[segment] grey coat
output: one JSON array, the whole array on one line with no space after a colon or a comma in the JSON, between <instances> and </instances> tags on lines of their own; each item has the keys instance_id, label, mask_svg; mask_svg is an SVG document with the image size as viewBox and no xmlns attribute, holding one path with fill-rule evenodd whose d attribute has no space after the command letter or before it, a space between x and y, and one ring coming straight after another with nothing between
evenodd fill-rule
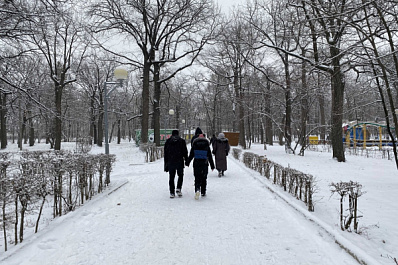
<instances>
[{"instance_id":1,"label":"grey coat","mask_svg":"<svg viewBox=\"0 0 398 265\"><path fill-rule=\"evenodd\" d=\"M227 169L227 160L226 155L227 157L230 150L230 146L227 138L217 138L215 142L214 141L213 149L212 153L215 155L216 169L219 171L226 171Z\"/></svg>"}]
</instances>

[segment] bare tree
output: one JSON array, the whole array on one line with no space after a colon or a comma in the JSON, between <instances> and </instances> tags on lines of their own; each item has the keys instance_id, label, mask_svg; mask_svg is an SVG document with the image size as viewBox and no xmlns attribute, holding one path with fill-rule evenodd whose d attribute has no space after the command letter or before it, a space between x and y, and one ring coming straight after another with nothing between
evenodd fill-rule
<instances>
[{"instance_id":1,"label":"bare tree","mask_svg":"<svg viewBox=\"0 0 398 265\"><path fill-rule=\"evenodd\" d=\"M277 49L297 58L304 60L311 65L329 74L332 94L332 111L331 115L332 125L331 138L333 150L333 155L340 163L345 161L344 149L342 140L342 126L344 99L344 71L343 58L352 47L355 46L356 40L346 38L353 22L357 17L355 16L359 10L358 1L342 1L328 2L312 0L310 1L289 1L290 6L300 9L303 12L305 20L303 21L309 30L309 38L312 42L312 48L310 53L305 57L298 53L293 52L274 45L268 42L262 45Z\"/></svg>"},{"instance_id":2,"label":"bare tree","mask_svg":"<svg viewBox=\"0 0 398 265\"><path fill-rule=\"evenodd\" d=\"M278 2L264 3L256 2L249 10L249 15L248 19L257 32L259 32L259 40L256 49L271 46L276 47L274 50L281 63L281 69L283 69L284 82L278 82L275 80L272 81L277 84L283 89L284 93L285 108L284 113L284 129L283 134L286 141L286 149L293 150L291 146L292 138L292 107L293 103L292 90L292 60L290 54L299 50L298 48L300 31L302 30L297 20L296 13L294 9L288 7L282 0Z\"/></svg>"},{"instance_id":3,"label":"bare tree","mask_svg":"<svg viewBox=\"0 0 398 265\"><path fill-rule=\"evenodd\" d=\"M23 4L19 1L2 1L0 4L0 67L1 71L0 82L0 135L1 149L5 149L7 145L7 99L12 92L11 91L12 87L6 83L10 81L4 78L9 71L10 63L24 52L20 48L19 43L23 35L27 33L23 26L27 19L23 14L26 12L21 12L23 9Z\"/></svg>"},{"instance_id":4,"label":"bare tree","mask_svg":"<svg viewBox=\"0 0 398 265\"><path fill-rule=\"evenodd\" d=\"M358 52L357 57L360 58L355 67L358 73L365 75L372 75L379 93L380 100L383 107L385 121L386 121L388 133L392 141L395 160L398 169L398 157L396 137L398 134L398 120L395 112L396 100L398 93L397 81L398 73L398 58L396 54L396 47L394 39L395 32L398 30L397 25L398 17L390 11L395 8L396 3L392 1L372 1L367 5L363 5L363 24L357 23L355 26L359 38L363 40L361 44L362 49ZM385 43L388 48L381 48L380 42ZM395 133L391 129L390 123L394 123ZM369 14L377 14L377 16L372 16ZM363 54L367 59L365 62ZM395 88L395 97L393 91Z\"/></svg>"},{"instance_id":5,"label":"bare tree","mask_svg":"<svg viewBox=\"0 0 398 265\"><path fill-rule=\"evenodd\" d=\"M30 24L30 28L32 32L27 40L30 46L37 49L44 58L47 64L48 74L54 85L55 112L54 125L54 139L55 137L54 150L61 150L62 128L62 100L64 89L70 84L76 81L72 73L77 72L81 62L83 60L87 45L84 41L87 35L83 26L79 21L78 10L79 6L72 1L53 2L39 1L35 7L38 13L40 11L41 15L37 16Z\"/></svg>"},{"instance_id":6,"label":"bare tree","mask_svg":"<svg viewBox=\"0 0 398 265\"><path fill-rule=\"evenodd\" d=\"M160 84L173 77L179 72L191 65L211 36L214 25L213 20L215 19L213 6L210 1L198 0L192 0L176 1L172 0L152 1L139 0L131 1L107 1L94 5L90 13L98 17L95 32L109 32L115 30L123 33L126 38L133 40L133 44L138 46L142 53L129 56L121 56L130 64L142 68L142 99L141 142L146 144L148 140L150 87L151 77L151 69L153 65L154 99L154 112L155 142L159 141L160 124L159 120L160 114L159 104L160 96ZM161 75L161 68L177 62L181 64L173 70L169 70L167 75Z\"/></svg>"},{"instance_id":7,"label":"bare tree","mask_svg":"<svg viewBox=\"0 0 398 265\"><path fill-rule=\"evenodd\" d=\"M206 65L216 73L223 79L229 80L229 85L231 88L233 95L233 106L232 110L235 115L235 118L233 122L233 131L239 131L239 145L246 149L245 122L245 95L244 88L247 68L248 68L247 59L253 55L252 44L250 43L253 39L252 32L249 26L245 21L243 15L237 11L232 14L228 21L223 22L219 31L216 44L210 53L212 57ZM223 70L220 72L221 66Z\"/></svg>"}]
</instances>

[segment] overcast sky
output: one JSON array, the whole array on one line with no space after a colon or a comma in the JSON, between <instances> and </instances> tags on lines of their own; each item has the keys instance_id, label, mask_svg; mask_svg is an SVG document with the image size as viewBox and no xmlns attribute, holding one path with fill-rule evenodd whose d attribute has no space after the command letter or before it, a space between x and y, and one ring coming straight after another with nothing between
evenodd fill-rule
<instances>
[{"instance_id":1,"label":"overcast sky","mask_svg":"<svg viewBox=\"0 0 398 265\"><path fill-rule=\"evenodd\" d=\"M240 4L244 4L245 2L245 0L215 0L216 4L217 2L221 8L223 12L229 12L230 9L234 6L238 6Z\"/></svg>"}]
</instances>

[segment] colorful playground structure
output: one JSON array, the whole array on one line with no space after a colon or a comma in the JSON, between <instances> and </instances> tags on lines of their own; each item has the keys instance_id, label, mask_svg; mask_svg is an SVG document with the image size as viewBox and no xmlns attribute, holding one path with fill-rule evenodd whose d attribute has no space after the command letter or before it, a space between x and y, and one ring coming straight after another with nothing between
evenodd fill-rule
<instances>
[{"instance_id":1,"label":"colorful playground structure","mask_svg":"<svg viewBox=\"0 0 398 265\"><path fill-rule=\"evenodd\" d=\"M347 147L363 147L364 149L368 147L378 146L380 150L384 146L392 146L392 142L390 137L387 131L387 125L373 122L361 122L353 121L355 122L350 122L343 125L343 141ZM390 126L391 131L395 134L395 128Z\"/></svg>"}]
</instances>

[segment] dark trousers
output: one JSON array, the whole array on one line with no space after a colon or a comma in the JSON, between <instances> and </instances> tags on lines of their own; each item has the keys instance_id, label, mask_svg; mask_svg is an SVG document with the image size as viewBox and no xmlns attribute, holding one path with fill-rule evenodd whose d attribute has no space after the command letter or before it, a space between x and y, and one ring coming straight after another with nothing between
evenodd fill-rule
<instances>
[{"instance_id":1,"label":"dark trousers","mask_svg":"<svg viewBox=\"0 0 398 265\"><path fill-rule=\"evenodd\" d=\"M184 170L183 172L183 167L176 167L171 165L170 167L169 165L169 189L171 194L174 194L175 192L175 176L177 172L178 177L177 184L177 189L182 189L183 180L183 176Z\"/></svg>"},{"instance_id":2,"label":"dark trousers","mask_svg":"<svg viewBox=\"0 0 398 265\"><path fill-rule=\"evenodd\" d=\"M200 191L202 195L206 193L207 182L208 166L207 164L199 164L195 165L194 163L194 167L195 187L195 192Z\"/></svg>"}]
</instances>

